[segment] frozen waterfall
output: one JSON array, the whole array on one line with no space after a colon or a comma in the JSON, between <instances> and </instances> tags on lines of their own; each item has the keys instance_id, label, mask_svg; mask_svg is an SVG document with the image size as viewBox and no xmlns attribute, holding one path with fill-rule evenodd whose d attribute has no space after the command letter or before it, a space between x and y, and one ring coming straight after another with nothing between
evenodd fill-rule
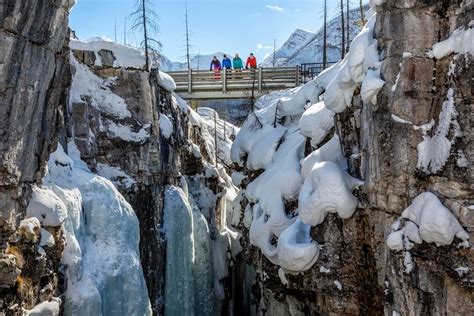
<instances>
[{"instance_id":1,"label":"frozen waterfall","mask_svg":"<svg viewBox=\"0 0 474 316\"><path fill-rule=\"evenodd\" d=\"M192 199L180 188L169 186L165 192L164 215L164 227L166 235L167 245L166 261L165 316L194 315L214 315L214 305L213 270L211 248L208 224L205 218L199 210Z\"/></svg>"},{"instance_id":2,"label":"frozen waterfall","mask_svg":"<svg viewBox=\"0 0 474 316\"><path fill-rule=\"evenodd\" d=\"M61 146L52 154L48 163L48 171L43 182L43 188L62 201L67 209L67 217L64 223L67 242L62 261L64 265L67 282L64 310L65 315L151 315L151 308L138 252L139 230L138 220L132 208L109 180L91 173L85 164L80 160L75 144L70 144L69 149L72 159L64 152Z\"/></svg>"}]
</instances>

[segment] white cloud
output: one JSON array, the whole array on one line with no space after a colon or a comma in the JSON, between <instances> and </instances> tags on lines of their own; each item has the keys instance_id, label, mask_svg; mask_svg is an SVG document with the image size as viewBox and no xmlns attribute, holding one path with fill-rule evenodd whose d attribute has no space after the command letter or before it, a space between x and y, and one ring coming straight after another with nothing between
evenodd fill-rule
<instances>
[{"instance_id":1,"label":"white cloud","mask_svg":"<svg viewBox=\"0 0 474 316\"><path fill-rule=\"evenodd\" d=\"M266 9L267 8L272 11L278 12L282 12L284 10L283 8L278 6L279 5L266 5Z\"/></svg>"},{"instance_id":2,"label":"white cloud","mask_svg":"<svg viewBox=\"0 0 474 316\"><path fill-rule=\"evenodd\" d=\"M257 48L256 51L257 53L263 50L272 50L273 48L273 46L269 45L267 45L257 44Z\"/></svg>"}]
</instances>

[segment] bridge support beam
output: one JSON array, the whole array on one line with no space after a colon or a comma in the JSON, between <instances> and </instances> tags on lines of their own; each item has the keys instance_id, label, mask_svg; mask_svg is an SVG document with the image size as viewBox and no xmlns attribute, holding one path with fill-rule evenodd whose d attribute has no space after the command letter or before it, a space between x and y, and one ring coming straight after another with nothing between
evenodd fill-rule
<instances>
[{"instance_id":1,"label":"bridge support beam","mask_svg":"<svg viewBox=\"0 0 474 316\"><path fill-rule=\"evenodd\" d=\"M192 94L192 71L190 67L188 70L188 93L191 94Z\"/></svg>"},{"instance_id":2,"label":"bridge support beam","mask_svg":"<svg viewBox=\"0 0 474 316\"><path fill-rule=\"evenodd\" d=\"M223 93L226 93L227 91L227 69L224 68L223 71L223 82L222 89Z\"/></svg>"},{"instance_id":3,"label":"bridge support beam","mask_svg":"<svg viewBox=\"0 0 474 316\"><path fill-rule=\"evenodd\" d=\"M300 66L298 65L296 65L295 70L295 85L296 87L299 86L300 82Z\"/></svg>"}]
</instances>

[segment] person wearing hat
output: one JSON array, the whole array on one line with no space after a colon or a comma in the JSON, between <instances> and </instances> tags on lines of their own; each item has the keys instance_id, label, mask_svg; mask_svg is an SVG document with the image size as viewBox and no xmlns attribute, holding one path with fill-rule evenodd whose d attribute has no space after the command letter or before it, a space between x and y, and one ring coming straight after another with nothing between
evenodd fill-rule
<instances>
[{"instance_id":1,"label":"person wearing hat","mask_svg":"<svg viewBox=\"0 0 474 316\"><path fill-rule=\"evenodd\" d=\"M221 64L219 60L216 56L214 56L211 62L210 67L210 71L214 71L215 77L216 80L220 80L221 76L220 74L221 70Z\"/></svg>"},{"instance_id":2,"label":"person wearing hat","mask_svg":"<svg viewBox=\"0 0 474 316\"><path fill-rule=\"evenodd\" d=\"M249 57L247 58L246 65L246 69L256 69L257 67L257 60L253 53L250 53Z\"/></svg>"},{"instance_id":3,"label":"person wearing hat","mask_svg":"<svg viewBox=\"0 0 474 316\"><path fill-rule=\"evenodd\" d=\"M225 69L231 69L232 67L232 63L230 59L228 58L226 54L223 55L222 68Z\"/></svg>"},{"instance_id":4,"label":"person wearing hat","mask_svg":"<svg viewBox=\"0 0 474 316\"><path fill-rule=\"evenodd\" d=\"M236 75L236 78L240 78L241 76L241 71L243 67L243 63L241 58L240 58L238 53L236 53L234 58L233 59L233 67L235 71Z\"/></svg>"}]
</instances>

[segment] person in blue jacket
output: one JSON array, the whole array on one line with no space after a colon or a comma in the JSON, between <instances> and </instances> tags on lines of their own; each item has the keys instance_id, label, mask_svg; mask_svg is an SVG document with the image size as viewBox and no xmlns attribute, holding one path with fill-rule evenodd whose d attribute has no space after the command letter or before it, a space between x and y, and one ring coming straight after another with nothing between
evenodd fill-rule
<instances>
[{"instance_id":1,"label":"person in blue jacket","mask_svg":"<svg viewBox=\"0 0 474 316\"><path fill-rule=\"evenodd\" d=\"M226 70L228 69L232 69L232 63L230 59L228 58L226 54L224 54L223 57L222 64L222 68Z\"/></svg>"}]
</instances>

